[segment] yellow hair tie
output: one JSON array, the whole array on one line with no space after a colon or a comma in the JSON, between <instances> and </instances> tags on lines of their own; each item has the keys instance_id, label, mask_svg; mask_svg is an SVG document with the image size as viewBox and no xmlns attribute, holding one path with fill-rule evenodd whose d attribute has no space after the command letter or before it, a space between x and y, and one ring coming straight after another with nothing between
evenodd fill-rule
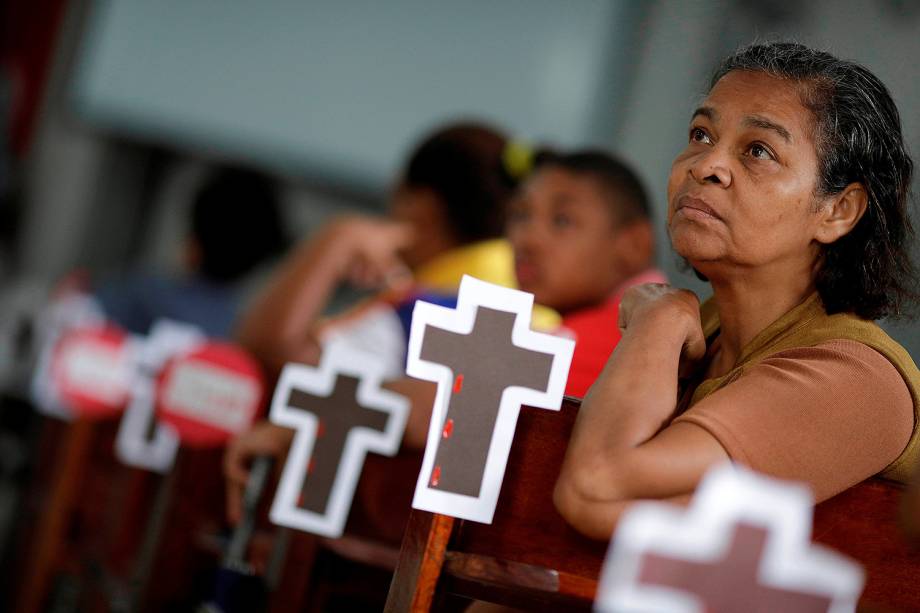
<instances>
[{"instance_id":1,"label":"yellow hair tie","mask_svg":"<svg viewBox=\"0 0 920 613\"><path fill-rule=\"evenodd\" d=\"M522 180L532 171L535 154L534 149L527 142L513 140L507 143L502 154L502 163L507 173L515 180Z\"/></svg>"}]
</instances>

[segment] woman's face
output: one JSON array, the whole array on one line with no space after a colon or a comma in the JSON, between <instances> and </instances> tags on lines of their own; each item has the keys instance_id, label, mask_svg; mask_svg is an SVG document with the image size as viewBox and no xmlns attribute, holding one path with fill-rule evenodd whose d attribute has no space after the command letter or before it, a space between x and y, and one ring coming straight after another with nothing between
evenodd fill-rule
<instances>
[{"instance_id":1,"label":"woman's face","mask_svg":"<svg viewBox=\"0 0 920 613\"><path fill-rule=\"evenodd\" d=\"M811 113L801 103L794 84L757 72L732 71L718 81L691 120L687 147L673 162L668 187L668 229L674 249L696 268L711 277L728 264L735 271L779 264L778 271L812 270L820 250L815 238L819 222L815 192L818 170L818 161L813 137Z\"/></svg>"}]
</instances>

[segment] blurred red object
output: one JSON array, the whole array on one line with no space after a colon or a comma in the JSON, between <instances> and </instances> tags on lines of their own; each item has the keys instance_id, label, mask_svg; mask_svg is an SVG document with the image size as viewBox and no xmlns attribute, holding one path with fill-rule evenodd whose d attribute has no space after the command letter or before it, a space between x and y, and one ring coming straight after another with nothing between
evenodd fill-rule
<instances>
[{"instance_id":1,"label":"blurred red object","mask_svg":"<svg viewBox=\"0 0 920 613\"><path fill-rule=\"evenodd\" d=\"M11 146L14 153L20 156L25 154L30 144L36 119L41 106L46 83L52 65L61 25L67 4L66 0L8 0L0 5L0 67L12 83L13 91L12 107L9 112L10 125L5 127L9 130Z\"/></svg>"},{"instance_id":2,"label":"blurred red object","mask_svg":"<svg viewBox=\"0 0 920 613\"><path fill-rule=\"evenodd\" d=\"M102 326L80 327L67 332L60 340L55 350L51 372L62 402L76 417L103 418L118 414L126 408L130 394L134 362L128 335L118 327L107 324Z\"/></svg>"},{"instance_id":3,"label":"blurred red object","mask_svg":"<svg viewBox=\"0 0 920 613\"><path fill-rule=\"evenodd\" d=\"M175 428L183 444L195 447L214 447L223 445L232 437L248 429L261 412L265 397L265 380L260 368L253 358L241 348L228 343L208 342L190 353L178 356L167 363L159 379L157 393L157 410L159 419Z\"/></svg>"}]
</instances>

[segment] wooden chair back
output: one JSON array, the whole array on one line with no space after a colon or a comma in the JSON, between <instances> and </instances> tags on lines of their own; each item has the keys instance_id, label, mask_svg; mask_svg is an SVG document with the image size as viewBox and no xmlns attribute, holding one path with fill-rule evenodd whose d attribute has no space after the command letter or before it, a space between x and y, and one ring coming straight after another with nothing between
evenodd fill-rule
<instances>
[{"instance_id":1,"label":"wooden chair back","mask_svg":"<svg viewBox=\"0 0 920 613\"><path fill-rule=\"evenodd\" d=\"M108 612L116 602L130 602L132 610L165 610L168 606L191 603L197 598L196 589L220 560L219 544L209 548L200 538L204 534L219 534L223 510L223 481L220 477L221 450L180 451L174 470L166 476L123 465L114 455L114 443L119 424L118 420L78 420L67 424L46 419L36 461L36 476L26 501L31 519L22 528L17 557L22 562L15 610L24 613L36 612L46 609L60 579L66 577L77 587L80 609L90 612Z\"/></svg>"}]
</instances>

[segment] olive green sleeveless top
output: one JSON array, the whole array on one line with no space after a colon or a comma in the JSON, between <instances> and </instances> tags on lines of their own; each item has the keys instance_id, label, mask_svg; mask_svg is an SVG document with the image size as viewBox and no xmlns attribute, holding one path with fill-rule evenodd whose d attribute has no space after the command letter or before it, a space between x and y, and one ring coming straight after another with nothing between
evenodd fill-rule
<instances>
[{"instance_id":1,"label":"olive green sleeveless top","mask_svg":"<svg viewBox=\"0 0 920 613\"><path fill-rule=\"evenodd\" d=\"M734 368L723 376L702 381L693 391L687 407L691 406L741 376L744 372L764 359L781 351L798 347L809 347L833 340L851 340L867 345L888 359L900 374L909 389L914 404L914 426L912 435L902 454L881 473L882 477L906 483L920 466L920 372L907 351L890 337L876 324L849 313L827 314L816 291L804 302L790 311L759 333L743 350ZM703 331L708 340L717 336L719 328L718 313L714 302L711 298L700 307Z\"/></svg>"}]
</instances>

